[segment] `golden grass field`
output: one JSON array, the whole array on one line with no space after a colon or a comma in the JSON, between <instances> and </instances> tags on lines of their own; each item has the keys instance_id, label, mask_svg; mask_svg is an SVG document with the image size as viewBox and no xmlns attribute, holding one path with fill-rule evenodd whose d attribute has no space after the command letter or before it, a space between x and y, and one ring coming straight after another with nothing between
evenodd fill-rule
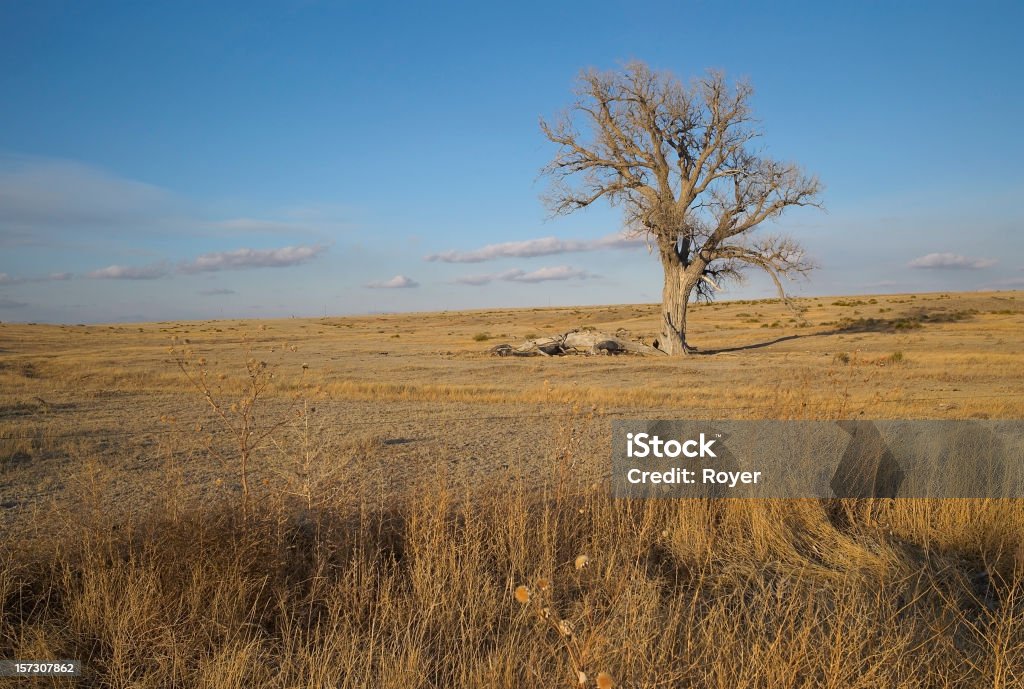
<instances>
[{"instance_id":1,"label":"golden grass field","mask_svg":"<svg viewBox=\"0 0 1024 689\"><path fill-rule=\"evenodd\" d=\"M653 305L499 310L308 319L175 322L101 326L0 324L0 658L81 658L86 674L62 685L118 687L555 687L592 686L651 687L1024 687L1024 504L996 500L752 501L620 501L607 494L612 418L1021 418L1024 411L1024 293L994 292L799 299L805 323L776 301L730 302L692 308L689 338L702 352L685 358L609 357L496 358L489 347L584 326L654 339L659 310Z\"/></svg>"}]
</instances>

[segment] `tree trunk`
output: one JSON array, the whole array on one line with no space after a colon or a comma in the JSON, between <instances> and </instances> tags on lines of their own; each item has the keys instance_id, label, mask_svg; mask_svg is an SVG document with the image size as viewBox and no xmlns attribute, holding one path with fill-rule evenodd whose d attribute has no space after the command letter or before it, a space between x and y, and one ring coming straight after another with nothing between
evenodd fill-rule
<instances>
[{"instance_id":1,"label":"tree trunk","mask_svg":"<svg viewBox=\"0 0 1024 689\"><path fill-rule=\"evenodd\" d=\"M658 348L670 355L686 355L692 350L686 342L686 323L688 299L697 281L693 277L695 265L684 268L677 255L667 253L662 256L664 272L664 281L662 301L662 320Z\"/></svg>"}]
</instances>

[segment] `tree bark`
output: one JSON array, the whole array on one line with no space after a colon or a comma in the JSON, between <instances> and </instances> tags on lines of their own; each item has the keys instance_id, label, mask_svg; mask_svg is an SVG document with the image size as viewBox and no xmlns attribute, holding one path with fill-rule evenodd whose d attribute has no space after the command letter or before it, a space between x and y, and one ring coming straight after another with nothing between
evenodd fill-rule
<instances>
[{"instance_id":1,"label":"tree bark","mask_svg":"<svg viewBox=\"0 0 1024 689\"><path fill-rule=\"evenodd\" d=\"M683 284L684 268L675 256L667 255L663 257L664 279L662 299L662 311L661 334L659 341L659 348L671 355L679 355L687 353L685 338L687 297L683 293Z\"/></svg>"},{"instance_id":2,"label":"tree bark","mask_svg":"<svg viewBox=\"0 0 1024 689\"><path fill-rule=\"evenodd\" d=\"M665 252L662 257L664 273L661 332L658 344L658 348L670 355L688 355L693 349L686 343L686 330L687 308L689 299L700 273L696 264L683 265L678 254Z\"/></svg>"}]
</instances>

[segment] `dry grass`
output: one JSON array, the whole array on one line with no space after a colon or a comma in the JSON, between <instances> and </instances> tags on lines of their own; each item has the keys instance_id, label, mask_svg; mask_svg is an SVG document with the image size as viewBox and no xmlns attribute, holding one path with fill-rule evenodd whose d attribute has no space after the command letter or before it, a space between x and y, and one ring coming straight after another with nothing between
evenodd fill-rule
<instances>
[{"instance_id":1,"label":"dry grass","mask_svg":"<svg viewBox=\"0 0 1024 689\"><path fill-rule=\"evenodd\" d=\"M188 388L165 349L173 335L218 366L236 365L241 361L240 344L245 337L266 351L296 344L312 378L335 396L384 403L392 401L463 401L475 403L543 403L551 391L559 403L569 400L638 408L705 406L713 395L715 407L757 406L778 387L788 387L795 376L819 376L831 369L835 356L856 357L861 373L872 367L891 369L850 387L853 403L867 406L880 391L898 398L892 404L913 404L916 398L948 396L966 412L979 411L978 395L1021 393L1021 378L1006 378L1007 369L1023 364L1020 346L1024 309L1015 292L801 299L808 325L801 327L778 302L730 302L694 308L691 339L709 354L681 362L620 357L606 360L496 360L485 353L496 342L515 341L583 325L654 338L658 321L655 307L649 305L484 311L268 321L217 321L109 326L56 326L0 325L4 343L0 367L4 403L35 404L34 396L53 402L120 396L163 394ZM900 367L888 367L886 358L901 351ZM478 341L483 328L490 340Z\"/></svg>"},{"instance_id":2,"label":"dry grass","mask_svg":"<svg viewBox=\"0 0 1024 689\"><path fill-rule=\"evenodd\" d=\"M441 485L424 487L422 497L383 509L321 504L311 511L289 503L267 504L243 519L238 509L213 507L176 518L157 510L116 522L92 513L59 542L8 542L0 582L3 605L0 652L10 657L82 658L88 668L86 686L335 687L574 686L581 671L590 679L607 672L620 686L747 687L1020 687L1024 665L1024 508L1018 503L896 501L871 503L658 501L618 503L599 490L556 499L535 494L517 483L471 493L456 493ZM514 601L513 590L524 581L544 594L535 610ZM590 559L582 570L572 565L581 551Z\"/></svg>"},{"instance_id":3,"label":"dry grass","mask_svg":"<svg viewBox=\"0 0 1024 689\"><path fill-rule=\"evenodd\" d=\"M582 323L643 333L656 325L649 306L488 312L259 323L159 324L105 328L0 325L0 510L0 657L82 659L87 675L65 685L121 687L574 687L584 675L587 687L1015 687L1024 685L1024 504L1018 501L918 500L832 501L616 501L607 494L607 423L612 416L697 416L728 418L1020 417L1022 384L1021 314L1009 294L823 299L806 302L811 328L770 328L785 312L772 303L736 303L697 309L695 340L707 349L734 350L677 361L619 358L510 361L487 358L474 333L544 333ZM220 431L210 400L194 392L166 350L172 330L193 351L188 361L207 369L213 398L244 406L248 359L273 362L248 423L275 431L247 449L247 501L241 502L238 436ZM845 331L841 319L866 317L872 308L888 320L913 318L920 327ZM758 347L782 335L812 335ZM242 331L255 346L243 353Z\"/></svg>"}]
</instances>

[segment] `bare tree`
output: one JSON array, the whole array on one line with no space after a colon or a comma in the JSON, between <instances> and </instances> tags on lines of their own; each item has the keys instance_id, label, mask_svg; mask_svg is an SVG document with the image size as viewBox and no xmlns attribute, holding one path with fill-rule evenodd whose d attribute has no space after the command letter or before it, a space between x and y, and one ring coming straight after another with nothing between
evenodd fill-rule
<instances>
[{"instance_id":1,"label":"bare tree","mask_svg":"<svg viewBox=\"0 0 1024 689\"><path fill-rule=\"evenodd\" d=\"M687 306L691 298L711 300L724 279L739 278L741 269L752 266L767 271L785 300L782 278L805 274L813 267L796 241L781 236L752 237L752 230L792 206L819 206L820 181L804 173L799 166L767 158L754 146L761 133L748 108L753 88L743 80L731 86L722 73L711 71L687 87L669 73L654 72L643 63L631 62L618 72L583 71L578 80L575 103L555 122L540 121L546 137L560 148L544 171L554 179L547 201L555 214L567 214L604 199L623 208L628 230L646 235L659 252L664 272L660 349L670 354L684 354L693 349L685 342ZM570 177L581 183L570 187Z\"/></svg>"}]
</instances>

